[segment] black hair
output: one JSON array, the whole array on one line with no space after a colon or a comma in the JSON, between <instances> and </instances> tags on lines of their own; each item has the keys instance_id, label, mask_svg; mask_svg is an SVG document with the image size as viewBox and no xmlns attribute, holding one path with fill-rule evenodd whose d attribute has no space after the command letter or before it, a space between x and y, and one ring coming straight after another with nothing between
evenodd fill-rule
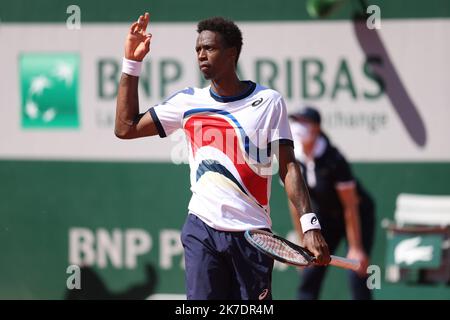
<instances>
[{"instance_id":1,"label":"black hair","mask_svg":"<svg viewBox=\"0 0 450 320\"><path fill-rule=\"evenodd\" d=\"M237 64L243 43L241 30L239 28L233 21L226 19L222 17L213 17L200 21L197 26L197 32L200 33L203 31L211 31L219 33L222 37L224 44L226 48L234 47L237 51L236 64Z\"/></svg>"}]
</instances>

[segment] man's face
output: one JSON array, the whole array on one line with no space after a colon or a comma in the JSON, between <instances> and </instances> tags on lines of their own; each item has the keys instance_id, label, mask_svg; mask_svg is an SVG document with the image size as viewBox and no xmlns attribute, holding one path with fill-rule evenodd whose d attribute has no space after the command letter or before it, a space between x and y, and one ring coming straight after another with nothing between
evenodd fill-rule
<instances>
[{"instance_id":1,"label":"man's face","mask_svg":"<svg viewBox=\"0 0 450 320\"><path fill-rule=\"evenodd\" d=\"M225 48L220 34L216 32L206 30L201 32L198 36L196 44L197 60L198 58L199 67L205 78L209 80L213 80L222 77L224 73L230 72L235 70L236 48Z\"/></svg>"}]
</instances>

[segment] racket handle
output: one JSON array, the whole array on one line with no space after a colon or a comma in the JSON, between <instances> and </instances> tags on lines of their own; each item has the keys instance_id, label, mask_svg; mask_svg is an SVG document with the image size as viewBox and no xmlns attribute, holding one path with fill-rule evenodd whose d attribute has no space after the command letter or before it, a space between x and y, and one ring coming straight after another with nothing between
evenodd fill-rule
<instances>
[{"instance_id":1,"label":"racket handle","mask_svg":"<svg viewBox=\"0 0 450 320\"><path fill-rule=\"evenodd\" d=\"M360 265L360 264L357 260L340 257L332 255L331 254L331 258L330 265L331 265L347 269L352 269L350 270L356 271L359 269Z\"/></svg>"}]
</instances>

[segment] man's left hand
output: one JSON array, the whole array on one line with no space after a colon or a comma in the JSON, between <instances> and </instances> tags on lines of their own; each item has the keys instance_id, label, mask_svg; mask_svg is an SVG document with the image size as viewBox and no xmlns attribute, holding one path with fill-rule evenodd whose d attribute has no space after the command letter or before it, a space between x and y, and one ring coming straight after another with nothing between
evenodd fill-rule
<instances>
[{"instance_id":1,"label":"man's left hand","mask_svg":"<svg viewBox=\"0 0 450 320\"><path fill-rule=\"evenodd\" d=\"M331 259L329 251L328 246L321 233L319 229L314 229L307 231L304 235L303 239L303 243L304 247L308 250L315 256L316 260L316 264L323 266L328 265Z\"/></svg>"}]
</instances>

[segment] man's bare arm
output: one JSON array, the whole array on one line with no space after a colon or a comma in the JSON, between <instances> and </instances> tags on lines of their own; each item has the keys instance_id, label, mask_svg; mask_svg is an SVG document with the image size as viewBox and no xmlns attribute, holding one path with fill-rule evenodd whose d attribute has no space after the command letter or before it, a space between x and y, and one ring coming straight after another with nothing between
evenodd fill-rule
<instances>
[{"instance_id":1,"label":"man's bare arm","mask_svg":"<svg viewBox=\"0 0 450 320\"><path fill-rule=\"evenodd\" d=\"M364 250L362 240L359 209L359 201L355 185L342 188L338 188L337 192L344 210L344 216L348 247L348 251L347 258L358 260L360 263L360 267L357 272L361 276L367 276L367 268L370 260Z\"/></svg>"},{"instance_id":2,"label":"man's bare arm","mask_svg":"<svg viewBox=\"0 0 450 320\"><path fill-rule=\"evenodd\" d=\"M123 73L120 80L116 108L115 131L116 136L122 139L132 139L147 136L156 135L158 132L153 120L148 112L143 114L139 114L138 87L138 77L133 76Z\"/></svg>"},{"instance_id":3,"label":"man's bare arm","mask_svg":"<svg viewBox=\"0 0 450 320\"><path fill-rule=\"evenodd\" d=\"M148 112L143 114L139 114L138 84L139 77L123 73L120 80L118 92L116 109L115 130L116 136L122 139L132 139L140 137L156 135L158 132L152 118ZM132 61L141 62L150 50L150 45L151 35L146 33L146 29L149 22L149 14L147 13L139 17L138 21L132 24L129 30L125 44L125 58Z\"/></svg>"},{"instance_id":4,"label":"man's bare arm","mask_svg":"<svg viewBox=\"0 0 450 320\"><path fill-rule=\"evenodd\" d=\"M301 229L300 220L302 214L312 212L309 194L298 164L295 159L293 147L288 145L280 145L278 158L280 170L279 173L280 177L284 184L288 199L290 210L294 225L299 233L301 238L303 234L303 246L313 253L317 260L317 263L321 265L327 265L330 261L329 249L319 229L308 230L304 235Z\"/></svg>"}]
</instances>

